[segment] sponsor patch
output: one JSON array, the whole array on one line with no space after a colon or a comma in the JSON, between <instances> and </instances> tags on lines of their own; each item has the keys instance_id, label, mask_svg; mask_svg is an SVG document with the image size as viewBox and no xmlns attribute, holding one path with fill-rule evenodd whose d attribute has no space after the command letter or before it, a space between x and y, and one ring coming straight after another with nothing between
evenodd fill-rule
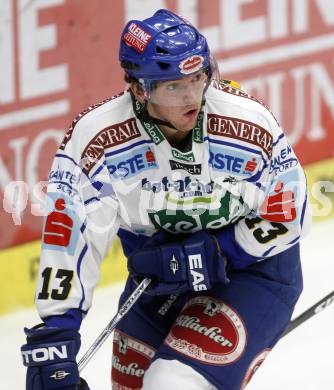
<instances>
[{"instance_id":1,"label":"sponsor patch","mask_svg":"<svg viewBox=\"0 0 334 390\"><path fill-rule=\"evenodd\" d=\"M202 168L201 164L187 164L180 162L175 161L173 160L169 160L171 170L184 170L191 174L201 174Z\"/></svg>"},{"instance_id":2,"label":"sponsor patch","mask_svg":"<svg viewBox=\"0 0 334 390\"><path fill-rule=\"evenodd\" d=\"M123 39L125 43L140 53L143 53L152 38L152 35L151 35L140 27L139 25L133 22L129 25L127 32L123 35Z\"/></svg>"},{"instance_id":3,"label":"sponsor patch","mask_svg":"<svg viewBox=\"0 0 334 390\"><path fill-rule=\"evenodd\" d=\"M112 158L108 158L106 162L110 175L115 179L126 179L132 177L141 172L145 171L149 169L154 169L159 168L153 150L148 146L143 147L134 149L127 153Z\"/></svg>"},{"instance_id":4,"label":"sponsor patch","mask_svg":"<svg viewBox=\"0 0 334 390\"><path fill-rule=\"evenodd\" d=\"M195 72L200 70L203 67L204 59L202 56L198 55L194 55L194 56L189 57L181 62L179 65L180 71L183 74L191 74Z\"/></svg>"},{"instance_id":5,"label":"sponsor patch","mask_svg":"<svg viewBox=\"0 0 334 390\"><path fill-rule=\"evenodd\" d=\"M49 174L48 180L49 184L53 184L56 185L56 190L65 194L73 198L80 200L79 192L76 188L80 180L80 173L76 174L76 173L68 170L62 169L52 170Z\"/></svg>"},{"instance_id":6,"label":"sponsor patch","mask_svg":"<svg viewBox=\"0 0 334 390\"><path fill-rule=\"evenodd\" d=\"M244 390L249 383L253 376L264 361L265 359L271 351L270 349L265 349L254 358L249 367L241 386L240 390Z\"/></svg>"},{"instance_id":7,"label":"sponsor patch","mask_svg":"<svg viewBox=\"0 0 334 390\"><path fill-rule=\"evenodd\" d=\"M204 296L200 296L192 299L186 304L181 313L177 318L172 328L165 341L166 345L180 353L190 358L209 364L218 365L225 365L233 363L240 358L245 350L247 343L247 333L242 320L236 311L224 303L223 301Z\"/></svg>"},{"instance_id":8,"label":"sponsor patch","mask_svg":"<svg viewBox=\"0 0 334 390\"><path fill-rule=\"evenodd\" d=\"M187 176L178 180L171 180L165 175L161 180L155 181L151 181L146 178L142 179L142 189L145 191L149 191L154 193L165 192L171 192L180 193L182 198L187 198L195 196L202 196L212 194L214 189L214 181L206 182L190 177L192 176Z\"/></svg>"},{"instance_id":9,"label":"sponsor patch","mask_svg":"<svg viewBox=\"0 0 334 390\"><path fill-rule=\"evenodd\" d=\"M48 193L47 196L46 205L47 215L44 221L43 231L42 246L43 249L61 251L65 251L71 255L74 254L77 244L79 233L79 229L81 225L80 221L74 209L72 200L64 195L63 197L56 193Z\"/></svg>"},{"instance_id":10,"label":"sponsor patch","mask_svg":"<svg viewBox=\"0 0 334 390\"><path fill-rule=\"evenodd\" d=\"M119 145L136 138L140 136L140 132L137 126L136 120L135 118L131 118L126 121L119 123L113 125L104 129L95 136L89 143L86 147L81 157L82 160L83 170L88 174L94 166L103 155L105 150L113 146Z\"/></svg>"},{"instance_id":11,"label":"sponsor patch","mask_svg":"<svg viewBox=\"0 0 334 390\"><path fill-rule=\"evenodd\" d=\"M261 162L261 159L253 154L249 154L239 151L233 150L223 147L217 147L210 145L210 151L209 164L213 170L224 172L230 174L237 174L249 176L253 175L257 172Z\"/></svg>"},{"instance_id":12,"label":"sponsor patch","mask_svg":"<svg viewBox=\"0 0 334 390\"><path fill-rule=\"evenodd\" d=\"M189 162L194 162L195 160L195 159L194 155L192 151L186 152L185 153L173 148L172 147L171 151L174 158L184 161Z\"/></svg>"},{"instance_id":13,"label":"sponsor patch","mask_svg":"<svg viewBox=\"0 0 334 390\"><path fill-rule=\"evenodd\" d=\"M113 344L112 369L112 388L120 390L140 390L142 387L143 376L151 361L156 351L152 347L117 330L115 330Z\"/></svg>"},{"instance_id":14,"label":"sponsor patch","mask_svg":"<svg viewBox=\"0 0 334 390\"><path fill-rule=\"evenodd\" d=\"M279 150L279 154L273 156L270 162L270 173L274 172L275 177L276 176L281 173L287 171L292 168L296 167L298 165L298 161L295 157L292 150L291 146L290 145L288 146L283 148Z\"/></svg>"},{"instance_id":15,"label":"sponsor patch","mask_svg":"<svg viewBox=\"0 0 334 390\"><path fill-rule=\"evenodd\" d=\"M79 184L80 176L68 170L60 169L56 170L51 170L48 178L50 183L58 182L59 181L66 182L71 185Z\"/></svg>"},{"instance_id":16,"label":"sponsor patch","mask_svg":"<svg viewBox=\"0 0 334 390\"><path fill-rule=\"evenodd\" d=\"M295 158L289 158L291 159L283 160L282 160L278 162L271 162L270 171L270 173L274 172L275 176L276 176L280 173L287 171L297 166L298 164L298 160Z\"/></svg>"},{"instance_id":17,"label":"sponsor patch","mask_svg":"<svg viewBox=\"0 0 334 390\"><path fill-rule=\"evenodd\" d=\"M275 187L273 193L266 197L263 203L260 208L260 216L264 219L274 222L290 222L295 220L296 216L295 197L294 192L290 190L284 191L284 182L278 182Z\"/></svg>"},{"instance_id":18,"label":"sponsor patch","mask_svg":"<svg viewBox=\"0 0 334 390\"><path fill-rule=\"evenodd\" d=\"M273 142L273 137L269 132L257 124L237 118L216 115L214 114L208 114L207 129L208 133L213 135L226 137L246 142L257 146L264 151L265 154L270 158L272 154Z\"/></svg>"}]
</instances>

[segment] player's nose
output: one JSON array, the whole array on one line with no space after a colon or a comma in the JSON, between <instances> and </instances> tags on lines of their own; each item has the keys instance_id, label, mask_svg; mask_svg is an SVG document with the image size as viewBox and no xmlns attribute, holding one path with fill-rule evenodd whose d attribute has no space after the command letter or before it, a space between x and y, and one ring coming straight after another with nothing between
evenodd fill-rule
<instances>
[{"instance_id":1,"label":"player's nose","mask_svg":"<svg viewBox=\"0 0 334 390\"><path fill-rule=\"evenodd\" d=\"M197 105L199 100L201 100L202 95L202 91L198 91L200 90L191 85L187 85L183 90L182 100L183 104L188 105L192 105L196 104Z\"/></svg>"}]
</instances>

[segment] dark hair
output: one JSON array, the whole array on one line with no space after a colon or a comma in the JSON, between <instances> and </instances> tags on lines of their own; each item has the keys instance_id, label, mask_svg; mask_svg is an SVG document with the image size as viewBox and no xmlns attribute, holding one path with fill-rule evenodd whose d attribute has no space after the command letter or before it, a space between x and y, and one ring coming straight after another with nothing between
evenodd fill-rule
<instances>
[{"instance_id":1,"label":"dark hair","mask_svg":"<svg viewBox=\"0 0 334 390\"><path fill-rule=\"evenodd\" d=\"M135 77L130 76L126 73L124 73L124 78L125 82L131 84L132 82L136 82L139 83L138 79L134 78Z\"/></svg>"}]
</instances>

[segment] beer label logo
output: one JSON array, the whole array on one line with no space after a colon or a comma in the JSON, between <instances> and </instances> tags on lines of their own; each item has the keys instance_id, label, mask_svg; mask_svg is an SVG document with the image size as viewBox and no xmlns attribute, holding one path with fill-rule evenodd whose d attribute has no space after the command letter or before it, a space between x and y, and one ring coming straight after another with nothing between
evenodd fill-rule
<instances>
[{"instance_id":1,"label":"beer label logo","mask_svg":"<svg viewBox=\"0 0 334 390\"><path fill-rule=\"evenodd\" d=\"M205 314L211 317L215 316L219 311L220 307L214 300L209 300L211 301L208 301L204 310L204 314Z\"/></svg>"},{"instance_id":2,"label":"beer label logo","mask_svg":"<svg viewBox=\"0 0 334 390\"><path fill-rule=\"evenodd\" d=\"M219 300L208 297L202 296L190 300L185 306L181 313L176 320L165 342L169 347L186 356L207 364L220 365L230 364L238 360L242 355L246 347L247 341L247 333L242 320L235 310Z\"/></svg>"},{"instance_id":3,"label":"beer label logo","mask_svg":"<svg viewBox=\"0 0 334 390\"><path fill-rule=\"evenodd\" d=\"M149 365L151 360L155 354L155 350L150 346L141 342L142 341L130 337L126 334L116 330L114 333L112 367L112 388L118 390L140 390L142 387L142 382L145 372Z\"/></svg>"},{"instance_id":4,"label":"beer label logo","mask_svg":"<svg viewBox=\"0 0 334 390\"><path fill-rule=\"evenodd\" d=\"M184 60L179 64L180 72L183 74L190 74L200 70L203 66L204 60L203 56L195 55Z\"/></svg>"}]
</instances>

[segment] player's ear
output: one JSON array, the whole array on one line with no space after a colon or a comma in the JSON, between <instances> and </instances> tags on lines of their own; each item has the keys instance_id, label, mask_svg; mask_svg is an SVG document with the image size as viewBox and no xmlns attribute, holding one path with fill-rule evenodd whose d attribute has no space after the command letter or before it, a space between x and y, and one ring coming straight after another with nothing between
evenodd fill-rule
<instances>
[{"instance_id":1,"label":"player's ear","mask_svg":"<svg viewBox=\"0 0 334 390\"><path fill-rule=\"evenodd\" d=\"M132 81L130 85L130 88L132 92L136 98L136 99L142 103L144 103L145 99L145 92L143 88L138 81Z\"/></svg>"}]
</instances>

